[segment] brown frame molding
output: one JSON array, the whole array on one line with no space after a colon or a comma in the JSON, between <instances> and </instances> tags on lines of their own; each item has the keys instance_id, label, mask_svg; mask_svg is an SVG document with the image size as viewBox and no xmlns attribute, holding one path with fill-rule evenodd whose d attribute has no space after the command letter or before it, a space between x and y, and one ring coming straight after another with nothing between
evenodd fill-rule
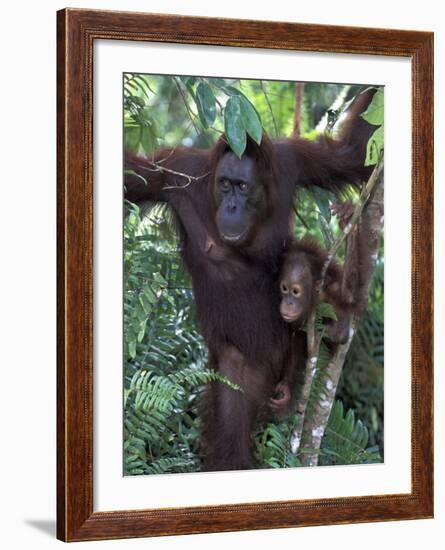
<instances>
[{"instance_id":1,"label":"brown frame molding","mask_svg":"<svg viewBox=\"0 0 445 550\"><path fill-rule=\"evenodd\" d=\"M58 243L58 350L57 409L58 417L57 538L66 541L103 539L292 527L301 526L425 518L433 518L433 62L433 33L409 31L190 17L135 13L67 9L57 12L57 78L58 86L57 105ZM93 238L92 95L93 41L103 39L180 43L410 57L412 64L412 439L412 493L402 494L181 508L107 512L93 512L93 314Z\"/></svg>"}]
</instances>

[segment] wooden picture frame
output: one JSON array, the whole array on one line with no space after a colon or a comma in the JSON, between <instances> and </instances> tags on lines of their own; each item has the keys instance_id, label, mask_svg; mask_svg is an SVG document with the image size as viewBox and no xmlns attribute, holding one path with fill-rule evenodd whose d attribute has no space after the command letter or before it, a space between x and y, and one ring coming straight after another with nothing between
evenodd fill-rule
<instances>
[{"instance_id":1,"label":"wooden picture frame","mask_svg":"<svg viewBox=\"0 0 445 550\"><path fill-rule=\"evenodd\" d=\"M58 83L57 109L58 177L58 292L57 519L57 538L72 541L293 527L300 526L425 518L433 517L433 140L433 34L428 32L340 27L329 26L69 9L57 13L58 49L57 55ZM93 42L98 39L227 46L404 57L411 59L412 73L412 329L411 354L412 360L411 493L399 494L160 509L93 512L93 168L92 156L93 96Z\"/></svg>"}]
</instances>

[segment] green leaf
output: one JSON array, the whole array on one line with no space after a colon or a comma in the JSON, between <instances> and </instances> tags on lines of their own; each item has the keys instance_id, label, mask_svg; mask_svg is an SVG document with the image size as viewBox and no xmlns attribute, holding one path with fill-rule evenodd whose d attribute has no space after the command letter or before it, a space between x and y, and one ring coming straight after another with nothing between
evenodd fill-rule
<instances>
[{"instance_id":1,"label":"green leaf","mask_svg":"<svg viewBox=\"0 0 445 550\"><path fill-rule=\"evenodd\" d=\"M366 155L365 166L375 165L377 162L384 145L384 128L385 127L381 126L373 133L368 142Z\"/></svg>"},{"instance_id":2,"label":"green leaf","mask_svg":"<svg viewBox=\"0 0 445 550\"><path fill-rule=\"evenodd\" d=\"M153 275L153 279L162 286L167 286L167 282L163 276L158 272L154 272Z\"/></svg>"},{"instance_id":3,"label":"green leaf","mask_svg":"<svg viewBox=\"0 0 445 550\"><path fill-rule=\"evenodd\" d=\"M244 96L240 96L240 105L242 120L245 129L250 136L258 145L261 143L262 135L262 126L261 121L255 109L248 99Z\"/></svg>"},{"instance_id":4,"label":"green leaf","mask_svg":"<svg viewBox=\"0 0 445 550\"><path fill-rule=\"evenodd\" d=\"M187 88L192 89L193 89L193 87L196 83L198 79L196 77L190 76L180 76L179 79Z\"/></svg>"},{"instance_id":5,"label":"green leaf","mask_svg":"<svg viewBox=\"0 0 445 550\"><path fill-rule=\"evenodd\" d=\"M349 409L347 414L346 415L344 423L342 428L339 432L346 437L351 437L354 428L355 418L354 411L351 409Z\"/></svg>"},{"instance_id":6,"label":"green leaf","mask_svg":"<svg viewBox=\"0 0 445 550\"><path fill-rule=\"evenodd\" d=\"M152 289L148 286L146 286L143 290L143 292L147 299L151 304L155 304L157 300L156 296Z\"/></svg>"},{"instance_id":7,"label":"green leaf","mask_svg":"<svg viewBox=\"0 0 445 550\"><path fill-rule=\"evenodd\" d=\"M129 355L133 360L136 356L136 341L132 340L133 341L128 342L128 351Z\"/></svg>"},{"instance_id":8,"label":"green leaf","mask_svg":"<svg viewBox=\"0 0 445 550\"><path fill-rule=\"evenodd\" d=\"M139 107L143 107L145 106L145 102L143 98L135 96L132 96L133 101L138 104Z\"/></svg>"},{"instance_id":9,"label":"green leaf","mask_svg":"<svg viewBox=\"0 0 445 550\"><path fill-rule=\"evenodd\" d=\"M180 82L186 87L192 98L192 99L196 101L195 96L194 87L196 83L197 79L196 77L192 77L182 76L183 77L179 77Z\"/></svg>"},{"instance_id":10,"label":"green leaf","mask_svg":"<svg viewBox=\"0 0 445 550\"><path fill-rule=\"evenodd\" d=\"M376 462L380 462L381 458L377 447L374 449L365 449L368 442L369 435L368 430L361 420L356 421L354 412L351 408L344 417L343 414L343 406L340 401L336 401L332 409L321 448L320 465L335 464L360 464Z\"/></svg>"},{"instance_id":11,"label":"green leaf","mask_svg":"<svg viewBox=\"0 0 445 550\"><path fill-rule=\"evenodd\" d=\"M227 86L224 88L224 92L228 95L232 96L234 95L236 96L243 95L242 92L233 86Z\"/></svg>"},{"instance_id":12,"label":"green leaf","mask_svg":"<svg viewBox=\"0 0 445 550\"><path fill-rule=\"evenodd\" d=\"M218 88L222 88L226 86L226 82L224 79L220 78L215 78L213 77L209 79L209 80L212 85L217 87Z\"/></svg>"},{"instance_id":13,"label":"green leaf","mask_svg":"<svg viewBox=\"0 0 445 550\"><path fill-rule=\"evenodd\" d=\"M317 305L316 310L316 315L322 318L327 318L333 320L337 320L337 315L335 311L335 308L330 304L325 302L321 302Z\"/></svg>"},{"instance_id":14,"label":"green leaf","mask_svg":"<svg viewBox=\"0 0 445 550\"><path fill-rule=\"evenodd\" d=\"M134 75L134 80L137 82L139 89L143 91L144 95L149 99L149 95L147 93L145 88L146 88L153 94L157 93L150 87L150 86L147 80L147 78L142 75Z\"/></svg>"},{"instance_id":15,"label":"green leaf","mask_svg":"<svg viewBox=\"0 0 445 550\"><path fill-rule=\"evenodd\" d=\"M144 338L146 326L147 320L147 319L141 323L139 332L137 336L137 340L140 344Z\"/></svg>"},{"instance_id":16,"label":"green leaf","mask_svg":"<svg viewBox=\"0 0 445 550\"><path fill-rule=\"evenodd\" d=\"M332 430L337 430L341 423L343 418L344 410L342 401L336 401L332 410L331 413L329 420L329 424Z\"/></svg>"},{"instance_id":17,"label":"green leaf","mask_svg":"<svg viewBox=\"0 0 445 550\"><path fill-rule=\"evenodd\" d=\"M186 76L180 76L179 78L182 83L187 86L188 85L194 86L193 85L196 81L196 77Z\"/></svg>"},{"instance_id":18,"label":"green leaf","mask_svg":"<svg viewBox=\"0 0 445 550\"><path fill-rule=\"evenodd\" d=\"M234 153L235 153L240 159L245 150L247 141L246 132L243 122L241 112L241 102L239 96L231 96L227 102L224 111L224 117L225 133L230 146Z\"/></svg>"},{"instance_id":19,"label":"green leaf","mask_svg":"<svg viewBox=\"0 0 445 550\"><path fill-rule=\"evenodd\" d=\"M383 88L379 88L374 95L372 100L366 111L361 115L363 119L371 124L376 125L382 125L384 122L384 92Z\"/></svg>"},{"instance_id":20,"label":"green leaf","mask_svg":"<svg viewBox=\"0 0 445 550\"><path fill-rule=\"evenodd\" d=\"M198 111L199 117L204 128L208 128L210 126L214 123L216 116L216 100L210 85L205 82L200 82L197 88L196 93L195 99Z\"/></svg>"}]
</instances>

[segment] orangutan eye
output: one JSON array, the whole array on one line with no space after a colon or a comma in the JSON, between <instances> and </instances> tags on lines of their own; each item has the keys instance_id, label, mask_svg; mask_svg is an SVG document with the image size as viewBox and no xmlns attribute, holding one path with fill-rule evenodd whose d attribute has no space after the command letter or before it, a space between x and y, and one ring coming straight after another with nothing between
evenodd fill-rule
<instances>
[{"instance_id":1,"label":"orangutan eye","mask_svg":"<svg viewBox=\"0 0 445 550\"><path fill-rule=\"evenodd\" d=\"M301 296L301 287L297 286L292 288L292 295L297 298Z\"/></svg>"},{"instance_id":2,"label":"orangutan eye","mask_svg":"<svg viewBox=\"0 0 445 550\"><path fill-rule=\"evenodd\" d=\"M287 294L289 292L289 288L288 287L284 281L282 281L280 285L280 289L283 294Z\"/></svg>"},{"instance_id":3,"label":"orangutan eye","mask_svg":"<svg viewBox=\"0 0 445 550\"><path fill-rule=\"evenodd\" d=\"M239 185L239 189L242 191L246 191L247 189L247 184L245 182L241 182Z\"/></svg>"},{"instance_id":4,"label":"orangutan eye","mask_svg":"<svg viewBox=\"0 0 445 550\"><path fill-rule=\"evenodd\" d=\"M229 180L228 179L224 179L220 181L220 189L224 192L226 192L230 190L231 184Z\"/></svg>"}]
</instances>

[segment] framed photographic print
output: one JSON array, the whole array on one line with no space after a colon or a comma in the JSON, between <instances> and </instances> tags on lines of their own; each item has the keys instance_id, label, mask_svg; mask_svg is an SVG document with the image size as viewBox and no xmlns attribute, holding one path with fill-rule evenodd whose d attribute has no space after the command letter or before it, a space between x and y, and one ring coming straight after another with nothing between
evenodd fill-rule
<instances>
[{"instance_id":1,"label":"framed photographic print","mask_svg":"<svg viewBox=\"0 0 445 550\"><path fill-rule=\"evenodd\" d=\"M433 517L432 378L433 33L66 9L58 14L58 539L74 541Z\"/></svg>"}]
</instances>

